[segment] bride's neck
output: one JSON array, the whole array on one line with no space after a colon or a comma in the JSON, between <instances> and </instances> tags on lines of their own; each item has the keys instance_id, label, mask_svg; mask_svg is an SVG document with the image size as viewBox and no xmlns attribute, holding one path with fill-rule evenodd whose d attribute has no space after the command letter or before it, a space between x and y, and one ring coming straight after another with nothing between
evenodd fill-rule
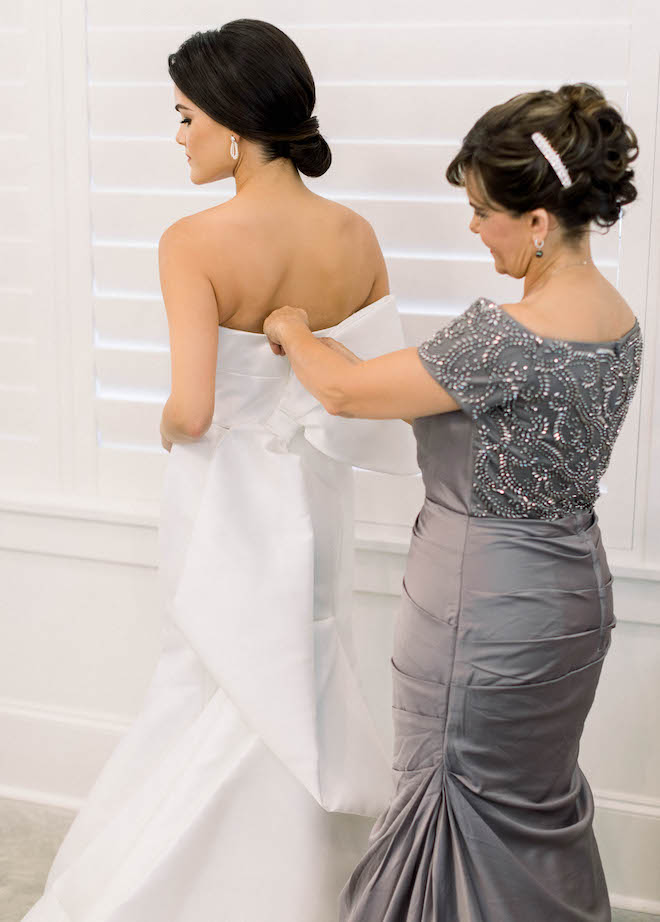
<instances>
[{"instance_id":1,"label":"bride's neck","mask_svg":"<svg viewBox=\"0 0 660 922\"><path fill-rule=\"evenodd\" d=\"M307 189L292 161L287 158L279 158L267 163L246 163L240 164L234 176L236 187L236 195L245 198L252 196L256 196L260 198L276 195L296 193Z\"/></svg>"}]
</instances>

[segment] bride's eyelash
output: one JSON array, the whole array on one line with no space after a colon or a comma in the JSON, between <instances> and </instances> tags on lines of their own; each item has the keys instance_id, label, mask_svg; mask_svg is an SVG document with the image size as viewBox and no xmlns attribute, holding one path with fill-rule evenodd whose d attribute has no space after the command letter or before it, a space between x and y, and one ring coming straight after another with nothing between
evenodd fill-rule
<instances>
[{"instance_id":1,"label":"bride's eyelash","mask_svg":"<svg viewBox=\"0 0 660 922\"><path fill-rule=\"evenodd\" d=\"M185 118L180 121L180 124L190 124L191 120L189 118Z\"/></svg>"}]
</instances>

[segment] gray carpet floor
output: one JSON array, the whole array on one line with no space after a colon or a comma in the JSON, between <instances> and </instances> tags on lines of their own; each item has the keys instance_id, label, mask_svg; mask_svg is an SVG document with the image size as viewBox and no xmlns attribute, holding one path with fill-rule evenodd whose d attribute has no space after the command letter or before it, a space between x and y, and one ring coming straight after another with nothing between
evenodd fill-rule
<instances>
[{"instance_id":1,"label":"gray carpet floor","mask_svg":"<svg viewBox=\"0 0 660 922\"><path fill-rule=\"evenodd\" d=\"M0 798L0 922L19 922L41 894L52 860L74 817L74 813L65 809ZM612 922L660 922L660 917L644 915L615 909Z\"/></svg>"}]
</instances>

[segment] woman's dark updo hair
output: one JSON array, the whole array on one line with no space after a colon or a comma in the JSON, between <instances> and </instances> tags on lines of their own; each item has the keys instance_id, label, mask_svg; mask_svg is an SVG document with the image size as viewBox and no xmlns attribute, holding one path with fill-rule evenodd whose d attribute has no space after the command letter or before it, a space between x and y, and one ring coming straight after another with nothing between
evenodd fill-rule
<instances>
[{"instance_id":1,"label":"woman's dark updo hair","mask_svg":"<svg viewBox=\"0 0 660 922\"><path fill-rule=\"evenodd\" d=\"M264 21L240 18L225 24L219 29L195 33L183 42L177 51L168 57L169 74L178 89L211 118L248 140L261 143L267 163L279 157L289 158L300 171L309 176L321 176L331 165L331 151L318 129L318 119L312 115L316 100L314 80L305 59L296 44L280 29Z\"/></svg>"},{"instance_id":2,"label":"woman's dark updo hair","mask_svg":"<svg viewBox=\"0 0 660 922\"><path fill-rule=\"evenodd\" d=\"M456 186L465 186L466 170L472 173L487 202L497 209L505 209L518 216L541 206L558 219L567 241L575 241L587 231L591 222L607 228L619 219L622 207L636 199L637 191L631 180L635 174L628 166L638 155L637 137L599 89L586 83L561 86L557 92L546 90L521 94L490 109L473 125L446 171L447 181ZM564 188L553 168L532 140L532 134L537 131L544 135L560 156L572 180L572 186Z\"/></svg>"}]
</instances>

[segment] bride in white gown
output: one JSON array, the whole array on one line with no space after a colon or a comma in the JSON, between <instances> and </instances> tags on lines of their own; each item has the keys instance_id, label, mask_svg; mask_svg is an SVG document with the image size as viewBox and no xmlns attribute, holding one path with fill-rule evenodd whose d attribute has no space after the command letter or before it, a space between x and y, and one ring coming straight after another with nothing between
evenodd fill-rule
<instances>
[{"instance_id":1,"label":"bride in white gown","mask_svg":"<svg viewBox=\"0 0 660 922\"><path fill-rule=\"evenodd\" d=\"M163 411L162 442L170 452L162 493L161 569L166 601L161 654L138 717L115 748L57 853L43 895L24 919L38 922L335 922L339 892L365 849L373 819L390 795L389 700L376 715L369 686L374 654L353 640L353 465L396 475L418 472L411 429L402 421L369 421L330 416L296 379L285 356L275 355L261 331L264 318L277 304L305 302L313 327L365 359L403 347L401 327L379 247L368 224L352 212L307 190L297 170L319 176L330 164L330 153L312 116L315 87L302 55L285 35L266 23L244 20L189 39L169 60L177 104L184 119L177 138L189 155L193 183L234 176L238 193L231 201L177 222L161 238L160 266L172 351L172 393ZM374 638L383 673L389 670L385 641Z\"/></svg>"}]
</instances>

